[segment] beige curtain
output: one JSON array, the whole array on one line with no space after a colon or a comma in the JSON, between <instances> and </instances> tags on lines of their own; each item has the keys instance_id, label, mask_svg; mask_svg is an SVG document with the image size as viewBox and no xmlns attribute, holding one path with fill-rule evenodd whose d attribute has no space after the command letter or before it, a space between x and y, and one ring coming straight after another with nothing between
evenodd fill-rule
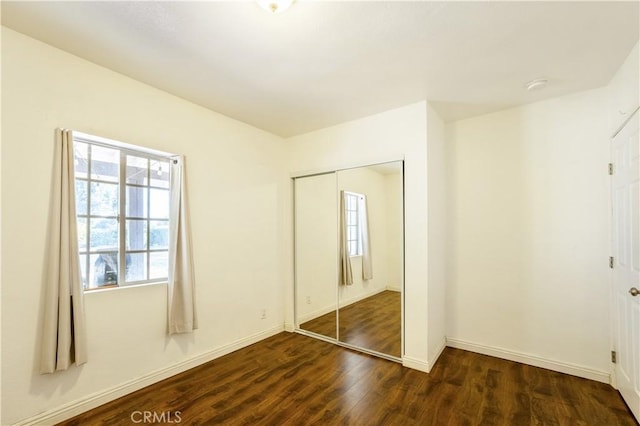
<instances>
[{"instance_id":1,"label":"beige curtain","mask_svg":"<svg viewBox=\"0 0 640 426\"><path fill-rule=\"evenodd\" d=\"M168 324L169 334L191 332L198 328L195 295L195 281L192 254L192 247L189 220L184 161L184 157L177 156L172 158L171 165L171 203L170 228L169 269L168 298Z\"/></svg>"},{"instance_id":2,"label":"beige curtain","mask_svg":"<svg viewBox=\"0 0 640 426\"><path fill-rule=\"evenodd\" d=\"M359 208L360 230L362 246L362 276L363 280L369 280L373 278L373 274L371 252L371 244L368 220L367 201L366 196L363 195L359 200Z\"/></svg>"},{"instance_id":3,"label":"beige curtain","mask_svg":"<svg viewBox=\"0 0 640 426\"><path fill-rule=\"evenodd\" d=\"M83 294L79 261L76 220L73 136L70 130L56 129L55 136L54 172L52 186L52 197L48 231L49 243L47 251L47 271L45 286L44 318L41 350L40 369L41 373L52 373L58 370L65 370L73 363L80 365L87 361L87 343Z\"/></svg>"},{"instance_id":4,"label":"beige curtain","mask_svg":"<svg viewBox=\"0 0 640 426\"><path fill-rule=\"evenodd\" d=\"M353 277L349 252L347 235L346 212L346 201L345 199L346 195L344 191L340 191L339 232L339 242L340 248L339 253L340 257L339 274L339 285L353 285Z\"/></svg>"}]
</instances>

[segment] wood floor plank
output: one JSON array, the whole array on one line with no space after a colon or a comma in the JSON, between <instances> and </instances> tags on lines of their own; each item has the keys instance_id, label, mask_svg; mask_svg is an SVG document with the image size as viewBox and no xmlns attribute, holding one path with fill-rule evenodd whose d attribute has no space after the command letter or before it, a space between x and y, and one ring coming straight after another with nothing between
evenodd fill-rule
<instances>
[{"instance_id":1,"label":"wood floor plank","mask_svg":"<svg viewBox=\"0 0 640 426\"><path fill-rule=\"evenodd\" d=\"M173 413L180 411L181 425L274 425L278 426L323 425L404 425L437 426L492 425L632 426L637 424L617 392L608 385L525 365L447 347L429 375L405 368L396 363L362 354L299 334L282 333L270 338L150 386L61 423L63 425L131 425L134 411L146 411L165 415L164 421L147 422L143 424L169 424L165 413Z\"/></svg>"}]
</instances>

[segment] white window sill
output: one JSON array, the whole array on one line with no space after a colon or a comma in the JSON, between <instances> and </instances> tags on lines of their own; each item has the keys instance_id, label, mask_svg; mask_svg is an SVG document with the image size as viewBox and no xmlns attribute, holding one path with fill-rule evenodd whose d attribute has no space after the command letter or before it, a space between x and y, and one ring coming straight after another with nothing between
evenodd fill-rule
<instances>
[{"instance_id":1,"label":"white window sill","mask_svg":"<svg viewBox=\"0 0 640 426\"><path fill-rule=\"evenodd\" d=\"M161 285L166 285L169 283L166 281L159 281L161 282L144 283L128 285L118 286L109 286L92 288L83 290L84 294L91 294L107 292L119 290L124 289L136 288Z\"/></svg>"}]
</instances>

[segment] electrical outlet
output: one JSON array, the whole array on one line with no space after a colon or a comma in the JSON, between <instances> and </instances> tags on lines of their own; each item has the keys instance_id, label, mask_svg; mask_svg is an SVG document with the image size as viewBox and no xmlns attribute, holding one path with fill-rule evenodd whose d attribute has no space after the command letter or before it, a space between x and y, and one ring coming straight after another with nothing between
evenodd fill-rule
<instances>
[{"instance_id":1,"label":"electrical outlet","mask_svg":"<svg viewBox=\"0 0 640 426\"><path fill-rule=\"evenodd\" d=\"M261 312L261 319L265 319L267 318L267 314L266 309L263 308Z\"/></svg>"},{"instance_id":2,"label":"electrical outlet","mask_svg":"<svg viewBox=\"0 0 640 426\"><path fill-rule=\"evenodd\" d=\"M306 298L306 302L307 304L311 304L311 300L310 296L307 296Z\"/></svg>"}]
</instances>

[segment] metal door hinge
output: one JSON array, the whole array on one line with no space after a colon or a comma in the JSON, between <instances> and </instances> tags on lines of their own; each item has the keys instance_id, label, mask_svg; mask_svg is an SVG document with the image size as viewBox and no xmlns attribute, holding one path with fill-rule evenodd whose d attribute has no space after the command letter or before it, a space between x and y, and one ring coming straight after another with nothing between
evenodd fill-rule
<instances>
[{"instance_id":1,"label":"metal door hinge","mask_svg":"<svg viewBox=\"0 0 640 426\"><path fill-rule=\"evenodd\" d=\"M614 267L614 257L609 257L609 267L613 269Z\"/></svg>"},{"instance_id":2,"label":"metal door hinge","mask_svg":"<svg viewBox=\"0 0 640 426\"><path fill-rule=\"evenodd\" d=\"M611 351L611 362L615 364L617 361L617 356L616 351Z\"/></svg>"},{"instance_id":3,"label":"metal door hinge","mask_svg":"<svg viewBox=\"0 0 640 426\"><path fill-rule=\"evenodd\" d=\"M613 163L609 163L608 166L608 171L609 175L613 175L613 172L614 168Z\"/></svg>"}]
</instances>

